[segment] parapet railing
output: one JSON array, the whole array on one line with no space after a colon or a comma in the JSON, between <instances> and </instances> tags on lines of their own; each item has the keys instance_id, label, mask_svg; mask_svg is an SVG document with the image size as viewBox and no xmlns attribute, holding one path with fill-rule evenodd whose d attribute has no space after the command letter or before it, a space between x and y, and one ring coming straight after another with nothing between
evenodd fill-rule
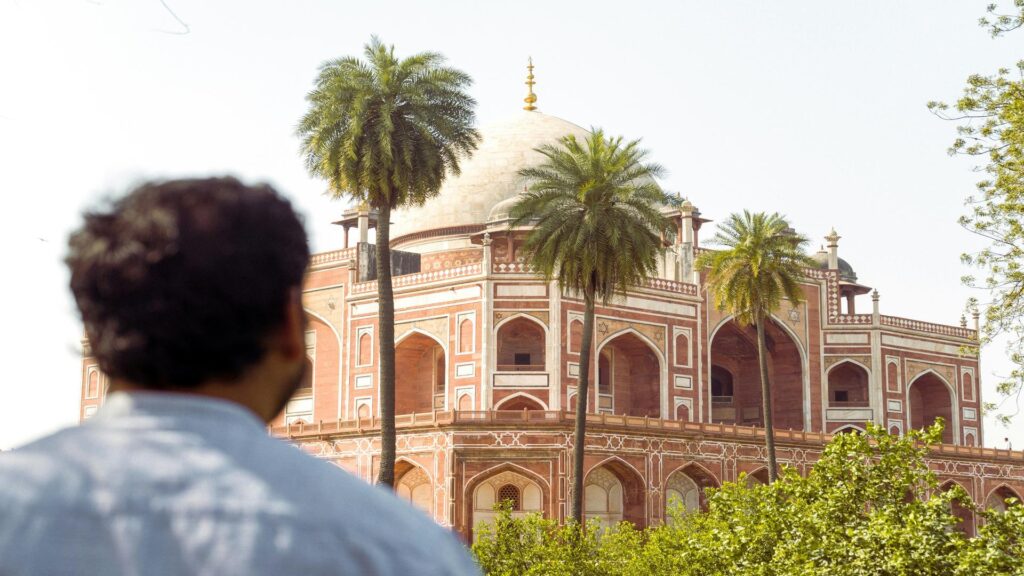
<instances>
[{"instance_id":1,"label":"parapet railing","mask_svg":"<svg viewBox=\"0 0 1024 576\"><path fill-rule=\"evenodd\" d=\"M350 260L356 257L356 248L347 248L328 252L313 254L310 260L310 265L313 267Z\"/></svg>"},{"instance_id":2,"label":"parapet railing","mask_svg":"<svg viewBox=\"0 0 1024 576\"><path fill-rule=\"evenodd\" d=\"M575 421L575 413L566 411L514 410L464 411L452 410L396 415L396 429L437 428L444 426L475 427L481 428L516 425L559 426L570 432ZM679 433L697 437L711 436L719 438L745 440L764 440L765 428L731 424L709 423L620 415L587 413L587 425L627 429L634 432ZM301 421L287 426L267 427L271 435L292 439L313 438L342 434L362 434L379 433L380 419L370 417L358 420L320 421L312 425ZM980 458L1024 461L1024 451L943 444L932 446L932 456L962 456ZM832 434L799 430L775 429L775 441L781 443L823 446L833 438Z\"/></svg>"},{"instance_id":3,"label":"parapet railing","mask_svg":"<svg viewBox=\"0 0 1024 576\"><path fill-rule=\"evenodd\" d=\"M392 286L396 288L412 285L430 283L454 278L478 275L483 271L480 262L468 265L403 275L392 277ZM375 292L377 288L377 280L354 283L352 287L352 294Z\"/></svg>"},{"instance_id":4,"label":"parapet railing","mask_svg":"<svg viewBox=\"0 0 1024 576\"><path fill-rule=\"evenodd\" d=\"M693 296L698 296L698 285L666 279L656 278L651 278L645 283L645 287L652 289Z\"/></svg>"},{"instance_id":5,"label":"parapet railing","mask_svg":"<svg viewBox=\"0 0 1024 576\"><path fill-rule=\"evenodd\" d=\"M880 315L880 323L883 325L903 328L920 332L925 332L957 337L967 339L976 339L977 333L975 330L966 328L939 324L915 320L892 316Z\"/></svg>"}]
</instances>

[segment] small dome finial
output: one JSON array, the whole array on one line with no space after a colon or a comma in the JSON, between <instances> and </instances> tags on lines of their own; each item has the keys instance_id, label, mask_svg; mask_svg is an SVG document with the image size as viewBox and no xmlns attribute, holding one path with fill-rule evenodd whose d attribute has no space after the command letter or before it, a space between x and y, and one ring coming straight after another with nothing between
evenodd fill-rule
<instances>
[{"instance_id":1,"label":"small dome finial","mask_svg":"<svg viewBox=\"0 0 1024 576\"><path fill-rule=\"evenodd\" d=\"M535 104L537 100L537 96L533 93L533 87L535 83L534 79L532 57L530 57L528 61L528 73L527 80L525 83L528 87L528 94L524 101L526 105L523 110L532 111L536 110Z\"/></svg>"}]
</instances>

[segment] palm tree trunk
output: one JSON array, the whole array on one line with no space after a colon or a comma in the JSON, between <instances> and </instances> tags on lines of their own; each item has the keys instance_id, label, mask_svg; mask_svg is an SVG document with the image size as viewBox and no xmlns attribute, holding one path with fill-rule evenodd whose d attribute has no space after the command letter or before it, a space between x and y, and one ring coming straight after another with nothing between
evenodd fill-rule
<instances>
[{"instance_id":1,"label":"palm tree trunk","mask_svg":"<svg viewBox=\"0 0 1024 576\"><path fill-rule=\"evenodd\" d=\"M774 435L771 390L769 379L767 352L765 338L765 319L758 314L756 321L757 344L760 372L762 397L763 401L763 415L765 431L766 447L768 459L769 483L773 483L777 477L776 449Z\"/></svg>"},{"instance_id":2,"label":"palm tree trunk","mask_svg":"<svg viewBox=\"0 0 1024 576\"><path fill-rule=\"evenodd\" d=\"M589 377L589 371L591 364L591 350L593 342L593 328L595 313L595 299L593 293L584 294L585 308L580 354L579 377L576 398L572 500L571 510L572 518L581 527L583 523L583 496L586 417L588 405Z\"/></svg>"},{"instance_id":3,"label":"palm tree trunk","mask_svg":"<svg viewBox=\"0 0 1024 576\"><path fill-rule=\"evenodd\" d=\"M390 206L385 202L378 207L378 217L376 229L376 257L378 293L379 367L379 395L381 438L381 451L380 466L377 483L391 487L394 485L394 469L396 456L395 403L395 353L394 330L394 309L389 238L389 230Z\"/></svg>"}]
</instances>

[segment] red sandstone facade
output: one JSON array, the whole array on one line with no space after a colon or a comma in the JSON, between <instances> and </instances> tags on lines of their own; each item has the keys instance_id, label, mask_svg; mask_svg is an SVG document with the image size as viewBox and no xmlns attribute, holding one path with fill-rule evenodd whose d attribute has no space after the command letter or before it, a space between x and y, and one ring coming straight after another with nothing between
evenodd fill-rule
<instances>
[{"instance_id":1,"label":"red sandstone facade","mask_svg":"<svg viewBox=\"0 0 1024 576\"><path fill-rule=\"evenodd\" d=\"M561 520L568 512L574 413L582 326L582 302L533 275L520 253L524 230L509 230L501 201L473 223L424 220L394 239L393 247L419 255L419 272L395 276L398 439L398 493L470 539L475 525L490 518L494 501L511 498L520 513L536 511ZM624 518L642 526L664 521L666 502L678 497L688 508L700 507L704 488L747 475L755 482L765 477L760 387L753 333L710 306L699 272L692 268L703 218L689 203L667 213L679 226L658 278L597 312L587 446L586 515L610 523ZM803 302L777 310L768 334L779 461L806 472L833 433L875 422L898 434L942 418L947 422L944 444L933 452L931 464L944 481L960 483L976 501L998 506L1002 497L1024 495L1024 453L980 448L983 439L978 358L966 351L977 329L933 324L880 314L878 294L859 284L850 266L838 258L838 237L832 234L819 268L806 270ZM371 482L379 459L376 284L362 279L359 246L314 255L305 287L309 380L271 427L271 431ZM102 401L104 380L91 356L83 358L82 419L88 418ZM365 240L374 214L355 210L343 224L347 247L349 227L358 226ZM461 211L460 199L444 191L437 201ZM859 295L871 312L854 313ZM565 121L529 117L529 122L556 123Z\"/></svg>"}]
</instances>

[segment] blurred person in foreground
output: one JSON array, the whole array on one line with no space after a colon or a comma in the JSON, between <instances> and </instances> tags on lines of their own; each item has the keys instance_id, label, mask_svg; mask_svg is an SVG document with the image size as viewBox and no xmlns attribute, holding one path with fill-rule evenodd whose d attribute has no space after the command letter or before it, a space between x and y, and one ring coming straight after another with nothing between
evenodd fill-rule
<instances>
[{"instance_id":1,"label":"blurred person in foreground","mask_svg":"<svg viewBox=\"0 0 1024 576\"><path fill-rule=\"evenodd\" d=\"M67 260L74 294L94 356L111 381L105 404L91 420L0 456L0 574L276 575L281 574L477 574L475 564L455 537L394 496L266 434L265 424L280 412L303 378L305 349L301 283L310 256L305 232L291 205L267 185L247 186L232 178L146 183L106 209L86 214L83 226L70 237Z\"/></svg>"}]
</instances>

